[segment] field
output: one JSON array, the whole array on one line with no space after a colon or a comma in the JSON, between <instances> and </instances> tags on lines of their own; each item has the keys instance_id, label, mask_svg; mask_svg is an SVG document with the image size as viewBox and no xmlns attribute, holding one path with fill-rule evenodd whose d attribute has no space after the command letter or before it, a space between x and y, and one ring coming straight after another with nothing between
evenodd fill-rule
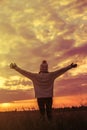
<instances>
[{"instance_id":1,"label":"field","mask_svg":"<svg viewBox=\"0 0 87 130\"><path fill-rule=\"evenodd\" d=\"M5 112L1 112L0 115L0 130L87 130L87 107L74 108L74 107L72 108L57 109L53 109L53 119L50 123L47 119L43 121L39 119L40 114L39 116L39 111L25 111L17 112L19 111Z\"/></svg>"}]
</instances>

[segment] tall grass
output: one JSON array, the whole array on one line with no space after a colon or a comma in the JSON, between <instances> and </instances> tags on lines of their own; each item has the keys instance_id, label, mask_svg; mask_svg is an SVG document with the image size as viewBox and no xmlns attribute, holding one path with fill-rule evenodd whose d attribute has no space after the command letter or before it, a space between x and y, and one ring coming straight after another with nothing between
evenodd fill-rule
<instances>
[{"instance_id":1,"label":"tall grass","mask_svg":"<svg viewBox=\"0 0 87 130\"><path fill-rule=\"evenodd\" d=\"M87 130L87 107L83 107L85 108L73 108L57 109L53 109L53 119L50 123L47 119L47 118L43 121L44 120L40 120L39 116L39 111L24 111L20 112L16 111L8 112L1 112L0 115L0 130Z\"/></svg>"}]
</instances>

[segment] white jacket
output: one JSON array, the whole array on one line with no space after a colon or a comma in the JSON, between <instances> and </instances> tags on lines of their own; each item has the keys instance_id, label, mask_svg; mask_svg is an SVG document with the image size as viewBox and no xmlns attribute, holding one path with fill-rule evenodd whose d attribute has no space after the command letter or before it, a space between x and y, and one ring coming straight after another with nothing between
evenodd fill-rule
<instances>
[{"instance_id":1,"label":"white jacket","mask_svg":"<svg viewBox=\"0 0 87 130\"><path fill-rule=\"evenodd\" d=\"M35 94L36 99L37 98L52 97L53 97L53 93L54 81L55 79L67 71L72 68L70 64L69 66L68 66L56 71L47 73L32 73L24 70L18 67L15 68L16 72L17 71L28 78L32 80L34 86Z\"/></svg>"}]
</instances>

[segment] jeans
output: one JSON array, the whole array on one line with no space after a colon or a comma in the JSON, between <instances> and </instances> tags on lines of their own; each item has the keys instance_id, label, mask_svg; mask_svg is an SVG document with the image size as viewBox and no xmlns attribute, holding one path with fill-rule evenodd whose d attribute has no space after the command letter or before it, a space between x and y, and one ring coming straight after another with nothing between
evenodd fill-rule
<instances>
[{"instance_id":1,"label":"jeans","mask_svg":"<svg viewBox=\"0 0 87 130\"><path fill-rule=\"evenodd\" d=\"M47 117L50 121L52 118L52 101L53 103L52 97L47 97L49 98L37 98L37 100L40 112L41 116L44 117L45 116L45 112L46 110Z\"/></svg>"}]
</instances>

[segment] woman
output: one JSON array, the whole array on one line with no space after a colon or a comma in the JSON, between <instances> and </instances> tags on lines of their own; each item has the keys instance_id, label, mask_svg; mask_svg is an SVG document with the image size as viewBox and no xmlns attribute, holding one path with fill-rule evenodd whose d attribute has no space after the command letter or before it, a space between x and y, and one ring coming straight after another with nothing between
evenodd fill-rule
<instances>
[{"instance_id":1,"label":"woman","mask_svg":"<svg viewBox=\"0 0 87 130\"><path fill-rule=\"evenodd\" d=\"M14 63L12 63L10 64L10 68L15 70L17 71L28 78L32 80L34 86L35 94L36 99L37 97L37 102L39 107L40 113L42 118L44 119L45 115L45 109L46 111L46 112L48 120L51 120L52 118L52 110L53 94L54 80L58 77L63 74L67 71L73 68L77 67L77 64L73 64L73 63L61 69L57 70L53 72L48 72L48 65L46 60L42 61L42 62L40 66L40 72L38 73L32 73L22 69L19 67Z\"/></svg>"}]
</instances>

